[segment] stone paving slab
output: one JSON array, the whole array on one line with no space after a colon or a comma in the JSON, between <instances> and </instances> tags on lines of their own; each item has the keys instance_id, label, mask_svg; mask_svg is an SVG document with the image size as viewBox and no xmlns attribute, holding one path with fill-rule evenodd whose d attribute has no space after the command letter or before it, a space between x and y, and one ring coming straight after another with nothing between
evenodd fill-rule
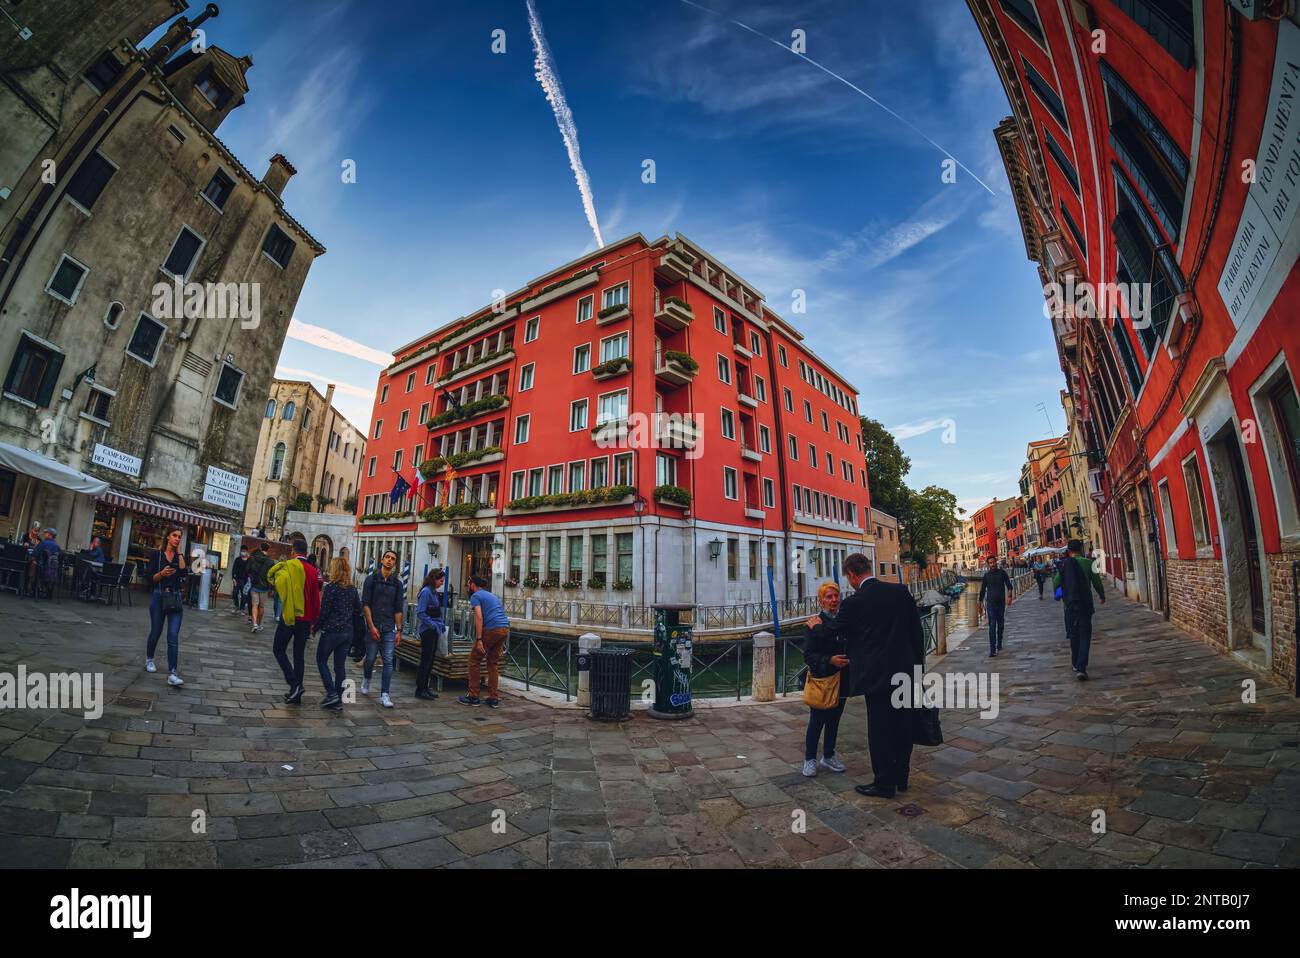
<instances>
[{"instance_id":1,"label":"stone paving slab","mask_svg":"<svg viewBox=\"0 0 1300 958\"><path fill-rule=\"evenodd\" d=\"M106 703L98 719L70 711L0 709L0 861L9 866L64 868L685 868L1077 868L1296 867L1300 862L1300 709L1287 691L1260 683L1255 704L1241 703L1241 681L1255 675L1118 596L1098 610L1089 682L1072 678L1058 603L1025 597L1008 610L1004 653L990 661L978 634L929 665L942 673L998 672L998 715L981 719L978 707L944 710L945 745L915 752L910 790L891 801L865 799L852 786L870 779L862 702L847 704L838 750L848 772L799 775L807 710L797 701L701 711L688 721L658 724L643 714L613 726L505 693L500 711L465 709L450 688L434 704L413 699L413 671L402 667L394 679L395 709L363 696L339 713L324 713L310 649L305 704L286 707L268 632L252 635L241 617L224 610L184 613L179 690L141 669L148 613L0 597L0 671L89 671L103 674Z\"/></svg>"}]
</instances>

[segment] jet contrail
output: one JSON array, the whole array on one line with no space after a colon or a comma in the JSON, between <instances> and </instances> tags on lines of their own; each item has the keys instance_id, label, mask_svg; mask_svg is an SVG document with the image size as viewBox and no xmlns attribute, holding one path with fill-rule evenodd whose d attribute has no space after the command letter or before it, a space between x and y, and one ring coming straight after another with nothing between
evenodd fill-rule
<instances>
[{"instance_id":1,"label":"jet contrail","mask_svg":"<svg viewBox=\"0 0 1300 958\"><path fill-rule=\"evenodd\" d=\"M998 195L964 164L913 124L873 96L843 77L809 57L792 49L789 45L770 37L747 25L689 0L680 0L686 5L721 18L789 52L847 86L898 120L955 163L991 195Z\"/></svg>"},{"instance_id":2,"label":"jet contrail","mask_svg":"<svg viewBox=\"0 0 1300 958\"><path fill-rule=\"evenodd\" d=\"M593 231L598 249L604 245L598 222L589 178L581 159L577 128L567 101L547 43L533 0L526 0L532 40L535 52L535 76L551 105L570 160L570 164L575 176L588 222Z\"/></svg>"}]
</instances>

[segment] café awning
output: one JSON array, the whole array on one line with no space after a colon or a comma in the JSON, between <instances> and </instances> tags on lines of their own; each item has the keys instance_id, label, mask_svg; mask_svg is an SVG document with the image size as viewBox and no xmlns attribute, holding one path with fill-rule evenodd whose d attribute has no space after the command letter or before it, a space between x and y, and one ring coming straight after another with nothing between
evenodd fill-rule
<instances>
[{"instance_id":1,"label":"caf\u00e9 awning","mask_svg":"<svg viewBox=\"0 0 1300 958\"><path fill-rule=\"evenodd\" d=\"M200 525L216 531L230 531L232 522L230 518L145 494L137 491L130 491L110 486L107 492L98 498L103 501L146 515L156 517L182 525Z\"/></svg>"},{"instance_id":2,"label":"caf\u00e9 awning","mask_svg":"<svg viewBox=\"0 0 1300 958\"><path fill-rule=\"evenodd\" d=\"M0 441L0 466L61 488L87 495L99 495L110 487L106 481L92 477L39 453Z\"/></svg>"}]
</instances>

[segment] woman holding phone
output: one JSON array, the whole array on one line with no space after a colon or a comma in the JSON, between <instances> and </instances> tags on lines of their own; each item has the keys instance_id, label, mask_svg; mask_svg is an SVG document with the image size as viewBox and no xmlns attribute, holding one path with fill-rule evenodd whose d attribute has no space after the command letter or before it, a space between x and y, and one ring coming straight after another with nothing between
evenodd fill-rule
<instances>
[{"instance_id":1,"label":"woman holding phone","mask_svg":"<svg viewBox=\"0 0 1300 958\"><path fill-rule=\"evenodd\" d=\"M181 627L183 603L182 582L188 571L181 554L182 529L173 526L166 534L163 548L154 551L149 559L148 572L152 587L150 606L151 627L147 642L146 672L157 672L154 656L165 622L167 630L168 684L174 686L184 685L183 679L178 675L179 632Z\"/></svg>"},{"instance_id":2,"label":"woman holding phone","mask_svg":"<svg viewBox=\"0 0 1300 958\"><path fill-rule=\"evenodd\" d=\"M822 766L833 772L845 772L845 766L835 755L836 738L846 699L843 695L846 676L840 679L840 671L849 665L843 638L828 631L823 624L835 616L839 609L841 594L837 583L826 581L818 588L820 623L809 628L804 654L808 670L808 684L833 684L831 699L835 704L825 708L811 706L805 744L805 759L802 769L803 776L812 777L818 772L817 748L824 735Z\"/></svg>"}]
</instances>

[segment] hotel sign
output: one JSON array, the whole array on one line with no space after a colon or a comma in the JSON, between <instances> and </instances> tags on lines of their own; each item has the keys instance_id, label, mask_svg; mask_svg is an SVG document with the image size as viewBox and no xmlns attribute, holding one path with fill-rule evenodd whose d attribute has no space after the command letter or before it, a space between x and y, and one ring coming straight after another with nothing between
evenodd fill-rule
<instances>
[{"instance_id":1,"label":"hotel sign","mask_svg":"<svg viewBox=\"0 0 1300 958\"><path fill-rule=\"evenodd\" d=\"M450 532L456 535L489 535L494 533L495 529L494 524L471 521L456 521L451 523Z\"/></svg>"},{"instance_id":2,"label":"hotel sign","mask_svg":"<svg viewBox=\"0 0 1300 958\"><path fill-rule=\"evenodd\" d=\"M1278 45L1261 140L1254 155L1254 181L1250 184L1244 209L1218 285L1219 294L1234 324L1240 328L1252 313L1264 313L1294 263L1300 247L1300 113L1300 28L1286 20L1279 22ZM1272 287L1266 302L1255 302L1266 285Z\"/></svg>"},{"instance_id":3,"label":"hotel sign","mask_svg":"<svg viewBox=\"0 0 1300 958\"><path fill-rule=\"evenodd\" d=\"M119 472L138 478L140 474L142 463L141 459L104 445L97 443L92 454L92 463Z\"/></svg>"}]
</instances>

